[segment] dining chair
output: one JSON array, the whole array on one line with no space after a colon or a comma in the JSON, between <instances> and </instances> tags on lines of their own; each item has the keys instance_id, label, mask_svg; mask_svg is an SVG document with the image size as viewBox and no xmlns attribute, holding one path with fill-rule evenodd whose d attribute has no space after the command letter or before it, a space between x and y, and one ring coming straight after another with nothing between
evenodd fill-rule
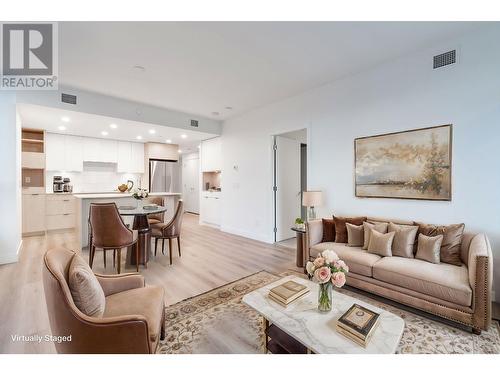
<instances>
[{"instance_id":1,"label":"dining chair","mask_svg":"<svg viewBox=\"0 0 500 375\"><path fill-rule=\"evenodd\" d=\"M169 252L170 264L172 264L172 239L177 239L178 250L179 258L181 255L181 247L180 243L181 229L183 214L183 201L180 199L177 205L176 211L173 217L169 223L163 223L153 224L151 227L151 234L154 239L155 237L155 257L157 253L158 242L161 238L162 242L162 252L164 255L165 243L165 239L168 239L169 245Z\"/></svg>"},{"instance_id":2,"label":"dining chair","mask_svg":"<svg viewBox=\"0 0 500 375\"><path fill-rule=\"evenodd\" d=\"M105 252L107 250L113 250L113 264L116 257L116 263L117 273L120 274L121 270L121 249L135 246L136 259L139 260L139 249L137 245L137 231L130 230L125 224L121 216L115 203L91 203L90 208L89 221L91 232L91 240L92 264L96 248L101 249ZM139 263L137 260L136 268L139 272Z\"/></svg>"},{"instance_id":3,"label":"dining chair","mask_svg":"<svg viewBox=\"0 0 500 375\"><path fill-rule=\"evenodd\" d=\"M150 226L156 224L163 223L164 221L164 212L160 212L162 213L154 214L149 214L148 217L148 222ZM160 206L164 206L164 198L162 197L151 197L147 199L148 204L149 203L156 204Z\"/></svg>"},{"instance_id":4,"label":"dining chair","mask_svg":"<svg viewBox=\"0 0 500 375\"><path fill-rule=\"evenodd\" d=\"M89 264L90 268L92 268L95 254L95 246L93 245L93 241L92 228L90 220L90 216L89 214L88 221L88 237L89 259ZM107 266L107 254L106 249L103 249L103 260L104 268L108 267ZM113 252L113 269L115 266L116 253L114 252Z\"/></svg>"}]
</instances>

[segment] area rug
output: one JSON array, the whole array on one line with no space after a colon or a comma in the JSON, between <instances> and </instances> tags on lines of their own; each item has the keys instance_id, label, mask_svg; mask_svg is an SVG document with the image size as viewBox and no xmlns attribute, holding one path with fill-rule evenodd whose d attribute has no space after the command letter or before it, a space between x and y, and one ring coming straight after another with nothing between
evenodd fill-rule
<instances>
[{"instance_id":1,"label":"area rug","mask_svg":"<svg viewBox=\"0 0 500 375\"><path fill-rule=\"evenodd\" d=\"M263 353L264 339L262 320L258 313L241 302L243 295L277 280L282 277L265 271L257 273L170 306L166 308L166 338L160 342L158 353L171 354L250 354ZM346 289L341 289L340 292L349 295L398 315L405 321L405 329L396 353L433 354L481 354L500 353L500 331L498 322L494 321L490 329L479 336L427 318Z\"/></svg>"}]
</instances>

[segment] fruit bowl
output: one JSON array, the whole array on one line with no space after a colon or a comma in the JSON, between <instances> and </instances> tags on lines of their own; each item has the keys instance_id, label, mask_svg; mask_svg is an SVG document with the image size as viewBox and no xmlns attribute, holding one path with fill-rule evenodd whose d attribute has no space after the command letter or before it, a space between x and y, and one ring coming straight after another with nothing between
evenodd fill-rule
<instances>
[{"instance_id":1,"label":"fruit bowl","mask_svg":"<svg viewBox=\"0 0 500 375\"><path fill-rule=\"evenodd\" d=\"M123 193L128 190L128 185L124 184L122 184L118 186L118 190Z\"/></svg>"}]
</instances>

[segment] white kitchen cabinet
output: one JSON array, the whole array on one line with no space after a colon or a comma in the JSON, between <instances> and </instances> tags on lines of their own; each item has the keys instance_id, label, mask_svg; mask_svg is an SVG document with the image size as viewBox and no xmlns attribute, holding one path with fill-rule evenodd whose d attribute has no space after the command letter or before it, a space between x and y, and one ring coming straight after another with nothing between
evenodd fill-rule
<instances>
[{"instance_id":1,"label":"white kitchen cabinet","mask_svg":"<svg viewBox=\"0 0 500 375\"><path fill-rule=\"evenodd\" d=\"M122 173L126 173L130 172L131 168L131 152L132 146L130 142L119 141L117 147L117 172Z\"/></svg>"},{"instance_id":2,"label":"white kitchen cabinet","mask_svg":"<svg viewBox=\"0 0 500 375\"><path fill-rule=\"evenodd\" d=\"M65 153L64 151L65 166L64 171L79 172L83 171L83 137L71 136L65 136Z\"/></svg>"},{"instance_id":3,"label":"white kitchen cabinet","mask_svg":"<svg viewBox=\"0 0 500 375\"><path fill-rule=\"evenodd\" d=\"M220 226L221 222L221 204L220 193L208 192L204 192L201 197L200 210L200 220L204 223L213 225Z\"/></svg>"},{"instance_id":4,"label":"white kitchen cabinet","mask_svg":"<svg viewBox=\"0 0 500 375\"><path fill-rule=\"evenodd\" d=\"M91 162L99 162L101 157L101 143L99 139L85 137L83 141L83 145L84 149L83 157L84 161Z\"/></svg>"},{"instance_id":5,"label":"white kitchen cabinet","mask_svg":"<svg viewBox=\"0 0 500 375\"><path fill-rule=\"evenodd\" d=\"M74 197L70 194L48 194L46 197L46 205L45 214L46 230L52 230L69 229L75 227L75 222L76 202Z\"/></svg>"},{"instance_id":6,"label":"white kitchen cabinet","mask_svg":"<svg viewBox=\"0 0 500 375\"><path fill-rule=\"evenodd\" d=\"M142 143L132 142L131 145L131 163L130 168L131 166L129 173L144 173L145 162L144 157L144 144Z\"/></svg>"},{"instance_id":7,"label":"white kitchen cabinet","mask_svg":"<svg viewBox=\"0 0 500 375\"><path fill-rule=\"evenodd\" d=\"M114 140L99 139L100 145L100 161L103 162L112 163L116 163L117 161L117 148L118 142Z\"/></svg>"},{"instance_id":8,"label":"white kitchen cabinet","mask_svg":"<svg viewBox=\"0 0 500 375\"><path fill-rule=\"evenodd\" d=\"M214 171L218 171L222 170L222 166L221 145L220 137L210 139L202 142L201 147L201 157L202 171L205 172Z\"/></svg>"},{"instance_id":9,"label":"white kitchen cabinet","mask_svg":"<svg viewBox=\"0 0 500 375\"><path fill-rule=\"evenodd\" d=\"M22 230L23 234L42 232L46 230L45 221L45 194L23 194L22 199Z\"/></svg>"},{"instance_id":10,"label":"white kitchen cabinet","mask_svg":"<svg viewBox=\"0 0 500 375\"><path fill-rule=\"evenodd\" d=\"M66 145L66 137L65 135L50 133L46 133L45 145L46 163L46 169L50 171L61 171L65 170L66 164L65 159Z\"/></svg>"}]
</instances>

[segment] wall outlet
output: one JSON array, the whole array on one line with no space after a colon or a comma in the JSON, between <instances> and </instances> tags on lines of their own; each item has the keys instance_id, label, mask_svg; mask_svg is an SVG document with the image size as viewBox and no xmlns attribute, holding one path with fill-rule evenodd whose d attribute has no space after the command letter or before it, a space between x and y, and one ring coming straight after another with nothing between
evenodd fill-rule
<instances>
[{"instance_id":1,"label":"wall outlet","mask_svg":"<svg viewBox=\"0 0 500 375\"><path fill-rule=\"evenodd\" d=\"M25 182L26 184L30 184L31 182L31 177L27 176L25 178Z\"/></svg>"}]
</instances>

